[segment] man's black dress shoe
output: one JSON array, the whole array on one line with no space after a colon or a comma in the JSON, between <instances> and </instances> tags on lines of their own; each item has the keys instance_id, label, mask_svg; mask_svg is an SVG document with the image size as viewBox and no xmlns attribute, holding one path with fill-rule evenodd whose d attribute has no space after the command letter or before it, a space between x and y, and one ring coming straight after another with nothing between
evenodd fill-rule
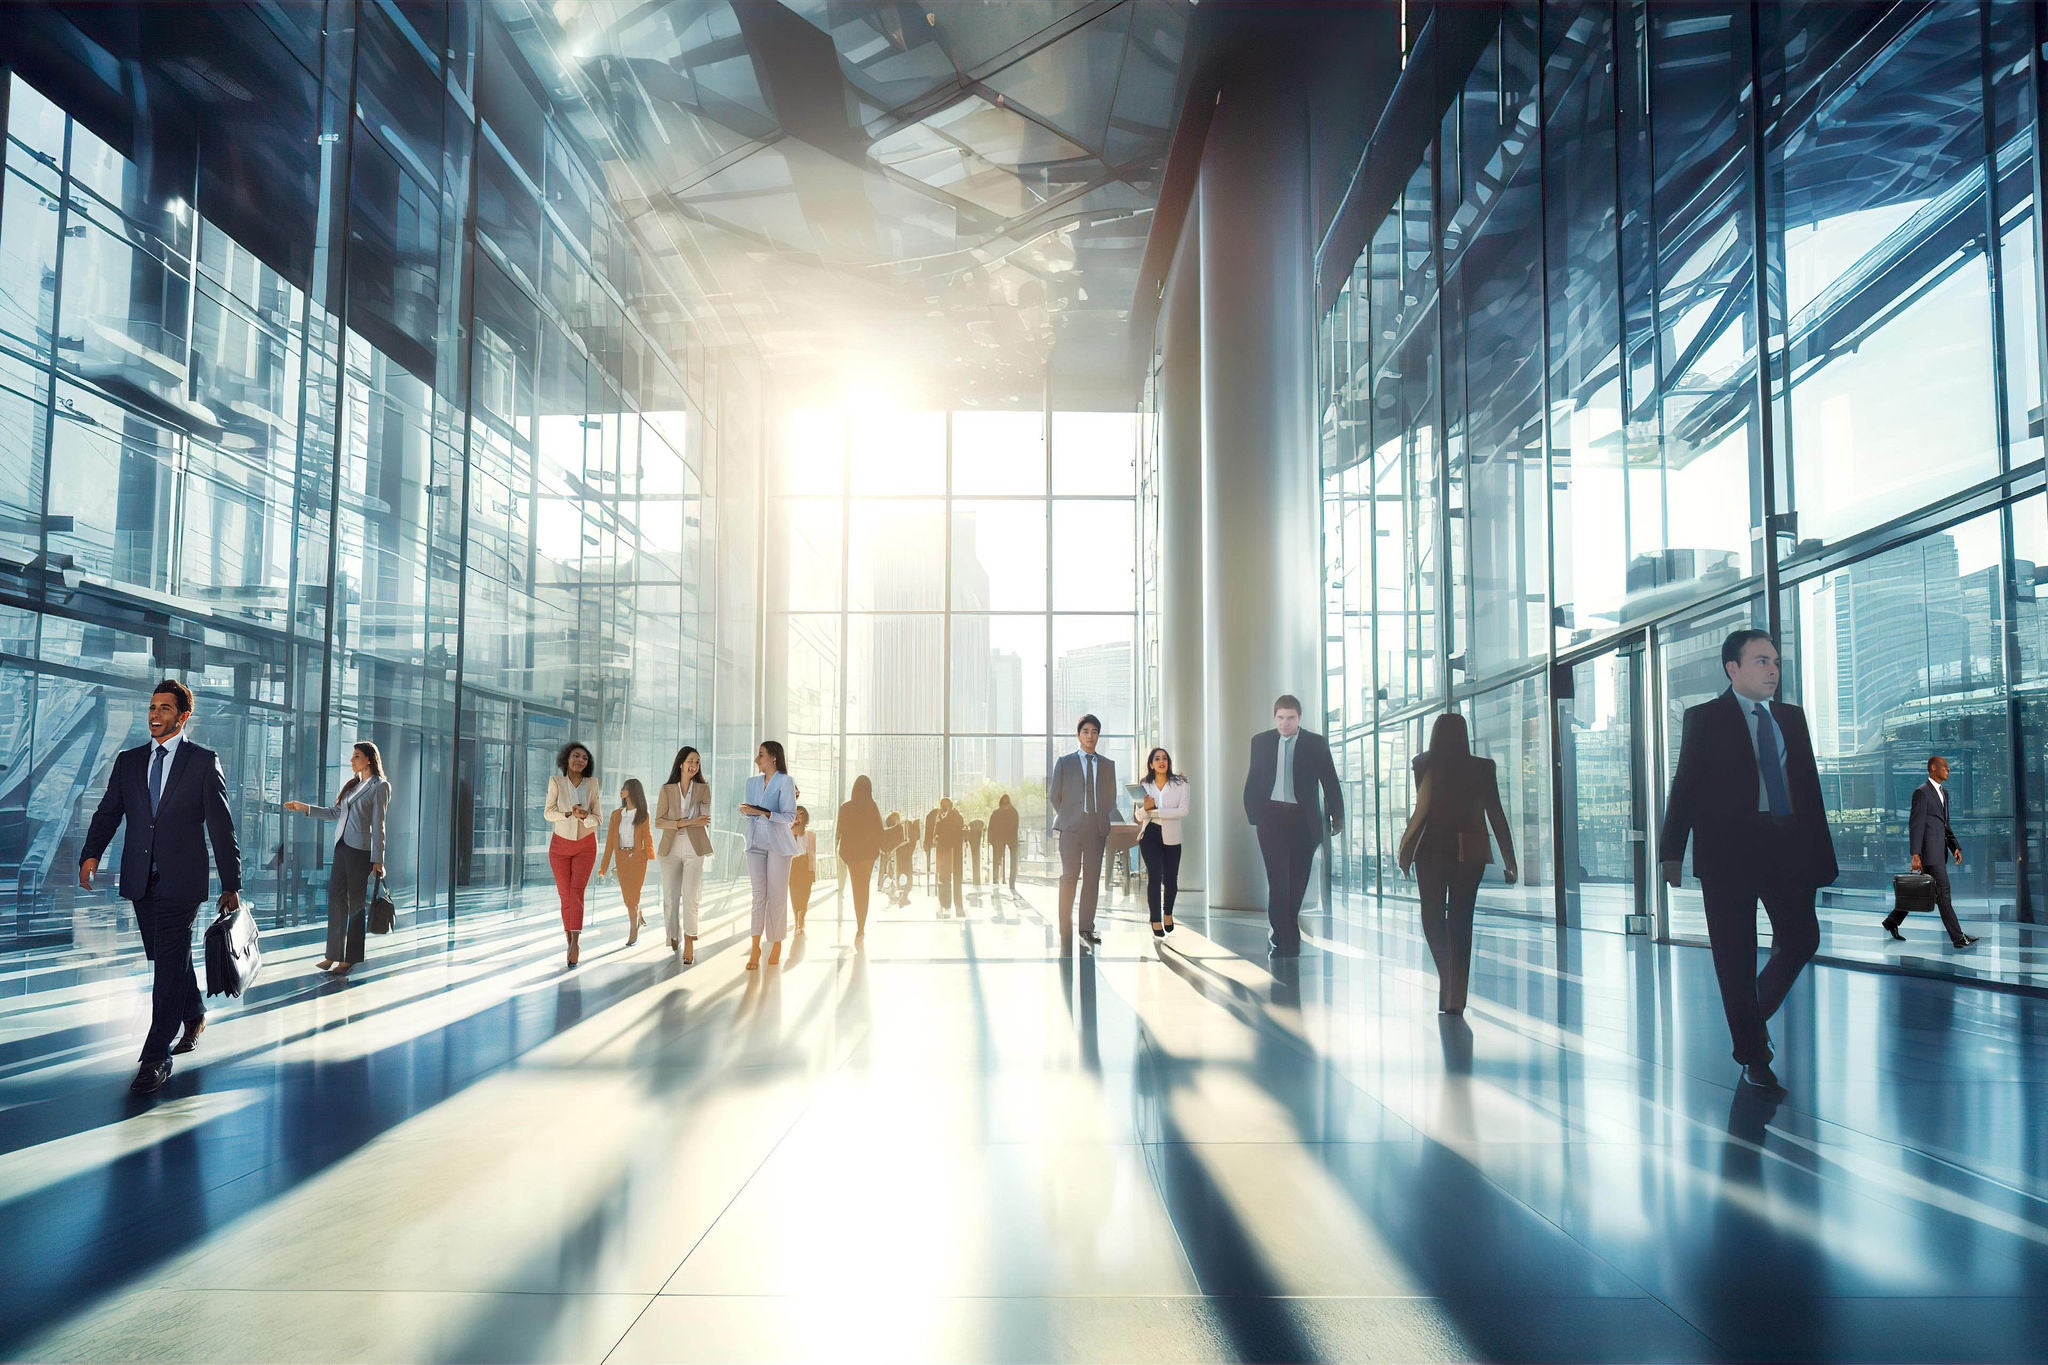
<instances>
[{"instance_id":1,"label":"man's black dress shoe","mask_svg":"<svg viewBox=\"0 0 2048 1365\"><path fill-rule=\"evenodd\" d=\"M1953 941L1953 946L1959 949L1968 947L1975 944L1979 941L1978 937L1965 935L1960 939Z\"/></svg>"},{"instance_id":2,"label":"man's black dress shoe","mask_svg":"<svg viewBox=\"0 0 2048 1365\"><path fill-rule=\"evenodd\" d=\"M1741 1072L1741 1079L1743 1083L1762 1090L1773 1091L1783 1089L1769 1062L1758 1062L1744 1065Z\"/></svg>"},{"instance_id":3,"label":"man's black dress shoe","mask_svg":"<svg viewBox=\"0 0 2048 1365\"><path fill-rule=\"evenodd\" d=\"M1891 939L1902 942L1905 941L1905 936L1899 932L1898 928L1891 921L1885 921L1882 926L1889 935Z\"/></svg>"},{"instance_id":4,"label":"man's black dress shoe","mask_svg":"<svg viewBox=\"0 0 2048 1365\"><path fill-rule=\"evenodd\" d=\"M166 1083L172 1072L172 1063L167 1059L161 1062L141 1064L130 1088L133 1093L150 1093L159 1089Z\"/></svg>"},{"instance_id":5,"label":"man's black dress shoe","mask_svg":"<svg viewBox=\"0 0 2048 1365\"><path fill-rule=\"evenodd\" d=\"M199 1037L206 1027L205 1021L202 1019L189 1022L185 1025L182 1037L171 1050L173 1054L187 1054L194 1050Z\"/></svg>"}]
</instances>

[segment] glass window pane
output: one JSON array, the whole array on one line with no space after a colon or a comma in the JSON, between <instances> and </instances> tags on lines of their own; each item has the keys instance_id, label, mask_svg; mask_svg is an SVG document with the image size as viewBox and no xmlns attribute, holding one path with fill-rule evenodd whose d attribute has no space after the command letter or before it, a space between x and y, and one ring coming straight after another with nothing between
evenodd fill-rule
<instances>
[{"instance_id":1,"label":"glass window pane","mask_svg":"<svg viewBox=\"0 0 2048 1365\"><path fill-rule=\"evenodd\" d=\"M951 740L951 793L970 821L985 821L1004 794L1018 811L1018 852L1020 869L1042 874L1049 862L1056 866L1056 848L1049 843L1046 795L1051 752L1046 735L958 738Z\"/></svg>"},{"instance_id":2,"label":"glass window pane","mask_svg":"<svg viewBox=\"0 0 2048 1365\"><path fill-rule=\"evenodd\" d=\"M784 657L785 725L789 734L808 736L838 735L840 616L835 612L781 614L771 618L771 631L780 629L780 647Z\"/></svg>"},{"instance_id":3,"label":"glass window pane","mask_svg":"<svg viewBox=\"0 0 2048 1365\"><path fill-rule=\"evenodd\" d=\"M784 550L780 563L771 567L768 588L770 607L777 606L777 597L783 598L787 609L801 611L838 611L842 568L843 501L835 498L783 498L774 500L772 514L781 524L769 528L770 547L780 542Z\"/></svg>"},{"instance_id":4,"label":"glass window pane","mask_svg":"<svg viewBox=\"0 0 2048 1365\"><path fill-rule=\"evenodd\" d=\"M1053 712L1049 729L1052 734L1071 736L1080 717L1091 712L1101 720L1105 734L1130 734L1135 728L1133 643L1134 625L1131 615L1105 616L1055 616L1053 623Z\"/></svg>"},{"instance_id":5,"label":"glass window pane","mask_svg":"<svg viewBox=\"0 0 2048 1365\"><path fill-rule=\"evenodd\" d=\"M1043 495L1047 485L1047 456L1042 412L957 411L952 414L953 491L954 495Z\"/></svg>"},{"instance_id":6,"label":"glass window pane","mask_svg":"<svg viewBox=\"0 0 2048 1365\"><path fill-rule=\"evenodd\" d=\"M1047 504L1039 499L983 502L961 501L953 503L953 563L952 604L955 611L1044 611L1046 604L1046 570Z\"/></svg>"},{"instance_id":7,"label":"glass window pane","mask_svg":"<svg viewBox=\"0 0 2048 1365\"><path fill-rule=\"evenodd\" d=\"M946 488L946 413L929 411L854 411L847 417L847 439L850 488L854 493L868 495L941 494Z\"/></svg>"},{"instance_id":8,"label":"glass window pane","mask_svg":"<svg viewBox=\"0 0 2048 1365\"><path fill-rule=\"evenodd\" d=\"M783 457L776 472L783 483L783 492L795 495L821 495L841 493L845 486L846 415L837 409L802 409L787 414L781 426Z\"/></svg>"},{"instance_id":9,"label":"glass window pane","mask_svg":"<svg viewBox=\"0 0 2048 1365\"><path fill-rule=\"evenodd\" d=\"M1054 494L1131 496L1134 492L1139 420L1135 413L1103 412L1055 412L1052 419L1052 481Z\"/></svg>"},{"instance_id":10,"label":"glass window pane","mask_svg":"<svg viewBox=\"0 0 2048 1365\"><path fill-rule=\"evenodd\" d=\"M892 500L854 499L850 513L850 545L847 575L847 605L850 610L938 610L944 607L945 506L943 499Z\"/></svg>"},{"instance_id":11,"label":"glass window pane","mask_svg":"<svg viewBox=\"0 0 2048 1365\"><path fill-rule=\"evenodd\" d=\"M1085 610L1130 610L1136 608L1136 536L1133 505L1130 501L1061 501L1053 503L1053 606L1056 611Z\"/></svg>"},{"instance_id":12,"label":"glass window pane","mask_svg":"<svg viewBox=\"0 0 2048 1365\"><path fill-rule=\"evenodd\" d=\"M940 734L944 727L943 657L944 621L942 614L888 615L856 613L847 617L846 727L848 731Z\"/></svg>"},{"instance_id":13,"label":"glass window pane","mask_svg":"<svg viewBox=\"0 0 2048 1365\"><path fill-rule=\"evenodd\" d=\"M921 819L947 793L943 791L943 741L938 737L915 735L848 735L845 756L845 786L849 791L855 776L869 776L875 801L886 817L892 812Z\"/></svg>"},{"instance_id":14,"label":"glass window pane","mask_svg":"<svg viewBox=\"0 0 2048 1365\"><path fill-rule=\"evenodd\" d=\"M1046 618L1042 615L997 616L956 613L951 619L953 666L951 704L954 733L1011 733L1046 729Z\"/></svg>"}]
</instances>

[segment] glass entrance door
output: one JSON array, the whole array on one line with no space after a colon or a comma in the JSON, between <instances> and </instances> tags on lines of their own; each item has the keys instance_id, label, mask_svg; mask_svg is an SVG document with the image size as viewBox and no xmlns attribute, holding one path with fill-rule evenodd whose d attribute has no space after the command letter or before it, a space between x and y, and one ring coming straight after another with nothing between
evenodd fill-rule
<instances>
[{"instance_id":1,"label":"glass entrance door","mask_svg":"<svg viewBox=\"0 0 2048 1365\"><path fill-rule=\"evenodd\" d=\"M1562 771L1563 809L1560 814L1563 856L1558 875L1567 926L1624 933L1630 917L1646 914L1649 865L1647 820L1638 722L1644 713L1644 649L1640 639L1571 667L1571 694L1559 699L1559 754Z\"/></svg>"}]
</instances>

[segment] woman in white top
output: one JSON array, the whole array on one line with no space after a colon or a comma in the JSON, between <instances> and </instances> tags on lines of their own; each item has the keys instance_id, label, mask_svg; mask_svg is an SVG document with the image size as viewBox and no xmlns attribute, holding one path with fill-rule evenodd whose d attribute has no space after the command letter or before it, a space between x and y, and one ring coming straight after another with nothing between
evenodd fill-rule
<instances>
[{"instance_id":1,"label":"woman in white top","mask_svg":"<svg viewBox=\"0 0 2048 1365\"><path fill-rule=\"evenodd\" d=\"M695 748L686 745L677 752L668 780L659 792L654 823L660 835L656 850L660 873L668 944L671 951L682 945L682 966L692 965L699 926L699 908L705 864L711 853L710 827L710 789L701 774L701 756Z\"/></svg>"},{"instance_id":2,"label":"woman in white top","mask_svg":"<svg viewBox=\"0 0 2048 1365\"><path fill-rule=\"evenodd\" d=\"M338 822L339 828L330 869L328 930L325 954L316 967L342 977L364 959L367 888L372 877L382 880L385 870L385 826L392 788L384 773L380 752L374 742L364 741L353 744L350 759L352 775L331 807L315 807L301 801L285 801L284 809Z\"/></svg>"},{"instance_id":3,"label":"woman in white top","mask_svg":"<svg viewBox=\"0 0 2048 1365\"><path fill-rule=\"evenodd\" d=\"M1170 753L1156 746L1147 757L1142 804L1136 815L1141 829L1139 846L1147 871L1147 895L1151 926L1156 939L1174 930L1173 911L1182 852L1182 826L1191 805L1191 790L1185 779L1173 771Z\"/></svg>"},{"instance_id":4,"label":"woman in white top","mask_svg":"<svg viewBox=\"0 0 2048 1365\"><path fill-rule=\"evenodd\" d=\"M796 934L803 935L808 907L817 872L817 844L815 832L810 828L808 810L799 804L790 830L797 843L798 852L792 860L789 876L789 892Z\"/></svg>"},{"instance_id":5,"label":"woman in white top","mask_svg":"<svg viewBox=\"0 0 2048 1365\"><path fill-rule=\"evenodd\" d=\"M756 751L756 774L748 779L740 811L747 819L746 846L752 890L751 951L746 966L748 970L758 969L763 935L773 941L768 965L777 965L787 930L790 865L799 848L791 831L797 807L795 787L788 773L782 744L764 740Z\"/></svg>"},{"instance_id":6,"label":"woman in white top","mask_svg":"<svg viewBox=\"0 0 2048 1365\"><path fill-rule=\"evenodd\" d=\"M560 750L557 760L558 774L550 776L544 815L552 828L549 857L560 900L560 911L567 941L567 965L574 968L580 958L580 936L584 923L584 894L598 857L596 833L601 813L594 755L581 743L572 741Z\"/></svg>"}]
</instances>

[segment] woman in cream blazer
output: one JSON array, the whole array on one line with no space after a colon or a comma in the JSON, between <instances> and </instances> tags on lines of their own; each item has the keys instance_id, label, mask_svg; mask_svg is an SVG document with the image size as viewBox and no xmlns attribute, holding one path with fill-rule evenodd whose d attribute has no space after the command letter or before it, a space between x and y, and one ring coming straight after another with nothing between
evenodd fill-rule
<instances>
[{"instance_id":1,"label":"woman in cream blazer","mask_svg":"<svg viewBox=\"0 0 2048 1365\"><path fill-rule=\"evenodd\" d=\"M1141 786L1142 800L1136 816L1141 829L1139 847L1147 869L1147 894L1151 926L1157 939L1174 929L1172 914L1177 891L1177 878L1182 852L1182 825L1191 807L1191 789L1185 778L1174 772L1170 755L1164 748L1154 748L1147 757L1145 779Z\"/></svg>"},{"instance_id":2,"label":"woman in cream blazer","mask_svg":"<svg viewBox=\"0 0 2048 1365\"><path fill-rule=\"evenodd\" d=\"M694 965L694 946L699 932L699 908L705 865L710 855L711 793L701 771L701 756L694 747L684 746L677 753L668 780L658 794L654 823L658 833L656 856L660 871L667 940L671 952L681 945L683 966Z\"/></svg>"},{"instance_id":3,"label":"woman in cream blazer","mask_svg":"<svg viewBox=\"0 0 2048 1365\"><path fill-rule=\"evenodd\" d=\"M563 747L557 757L558 774L550 776L544 813L551 829L549 856L560 901L560 911L567 941L567 966L577 966L585 911L584 894L598 858L597 835L602 811L594 755L583 744L573 741Z\"/></svg>"}]
</instances>

